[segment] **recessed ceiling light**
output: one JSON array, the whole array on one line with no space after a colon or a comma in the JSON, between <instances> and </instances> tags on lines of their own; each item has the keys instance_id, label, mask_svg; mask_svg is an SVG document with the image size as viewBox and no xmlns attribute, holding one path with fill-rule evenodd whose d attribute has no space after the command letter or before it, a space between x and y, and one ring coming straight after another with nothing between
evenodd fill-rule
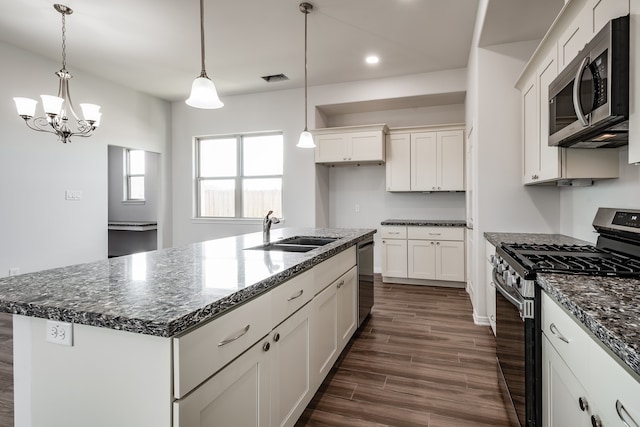
<instances>
[{"instance_id":1,"label":"recessed ceiling light","mask_svg":"<svg viewBox=\"0 0 640 427\"><path fill-rule=\"evenodd\" d=\"M369 64L375 64L379 63L379 57L375 55L371 55L366 57L366 62Z\"/></svg>"}]
</instances>

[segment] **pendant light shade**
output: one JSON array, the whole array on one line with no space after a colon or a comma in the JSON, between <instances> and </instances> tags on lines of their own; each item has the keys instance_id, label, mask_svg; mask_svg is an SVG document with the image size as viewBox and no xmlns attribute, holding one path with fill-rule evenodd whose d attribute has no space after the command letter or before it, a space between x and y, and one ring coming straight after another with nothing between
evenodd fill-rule
<instances>
[{"instance_id":1,"label":"pendant light shade","mask_svg":"<svg viewBox=\"0 0 640 427\"><path fill-rule=\"evenodd\" d=\"M187 105L195 108L208 109L216 109L225 106L219 98L215 85L208 77L204 76L205 77L197 77L193 82L191 92L189 98L185 101Z\"/></svg>"},{"instance_id":2,"label":"pendant light shade","mask_svg":"<svg viewBox=\"0 0 640 427\"><path fill-rule=\"evenodd\" d=\"M304 2L299 5L300 11L304 14L305 18L304 51L304 76L305 74L304 82L305 100L304 98L305 105L304 107L305 123L304 131L300 135L297 147L302 148L315 148L316 146L313 140L312 134L308 131L307 108L308 98L307 94L308 90L307 67L307 16L314 7L311 3Z\"/></svg>"},{"instance_id":3,"label":"pendant light shade","mask_svg":"<svg viewBox=\"0 0 640 427\"><path fill-rule=\"evenodd\" d=\"M205 68L205 52L204 29L204 9L203 0L200 0L200 15L201 49L201 74L193 81L190 96L185 102L188 105L195 108L206 109L217 109L224 106L223 102L219 99L215 85L211 79L207 76Z\"/></svg>"}]
</instances>

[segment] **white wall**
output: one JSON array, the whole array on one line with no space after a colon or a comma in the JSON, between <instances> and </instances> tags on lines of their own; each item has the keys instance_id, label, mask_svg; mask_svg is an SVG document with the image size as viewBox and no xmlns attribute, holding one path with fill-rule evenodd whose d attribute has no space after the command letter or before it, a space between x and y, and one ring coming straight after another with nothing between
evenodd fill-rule
<instances>
[{"instance_id":1,"label":"white wall","mask_svg":"<svg viewBox=\"0 0 640 427\"><path fill-rule=\"evenodd\" d=\"M5 44L0 44L0 56L5 64L4 77L5 84L0 87L0 123L3 130L0 145L0 198L2 202L0 213L0 276L7 276L9 268L19 267L22 273L107 258L107 144L115 144L167 153L170 124L170 109L168 103L89 75L73 64L81 62L81 58L75 58L68 68L75 77L71 81L71 92L75 106L82 102L92 102L102 105L103 121L95 135L87 139L74 137L71 144L61 144L54 135L36 132L28 129L16 113L12 97L19 96L38 98L41 93L57 94L58 81L54 74L60 67L59 63L47 60ZM82 190L82 201L65 201L65 190ZM162 193L161 221L166 217L170 196ZM166 161L161 167L165 178L170 170L170 164ZM166 230L165 244L170 244L170 235Z\"/></svg>"},{"instance_id":2,"label":"white wall","mask_svg":"<svg viewBox=\"0 0 640 427\"><path fill-rule=\"evenodd\" d=\"M178 245L242 233L261 231L260 221L222 221L194 219L193 136L273 130L283 130L285 140L283 197L285 222L275 227L337 226L331 219L331 209L335 213L340 212L339 198L332 198L331 173L323 166L315 166L313 150L297 149L295 145L304 122L304 111L301 104L305 94L302 89L296 89L227 97L223 99L225 107L219 110L202 111L189 108L182 102L173 102L172 109L173 198L174 202L173 219L174 244ZM312 113L315 105L323 105L422 95L465 91L465 69L401 77L313 87L309 87L309 128L317 128L326 126L321 117ZM461 108L456 106L448 116L460 121L462 114ZM374 222L361 225L365 227L377 227ZM334 215L334 219L340 224L339 215ZM423 124L420 119L413 124ZM424 111L420 111L421 117L425 117ZM333 207L332 200L338 204ZM383 204L378 210L384 209Z\"/></svg>"},{"instance_id":3,"label":"white wall","mask_svg":"<svg viewBox=\"0 0 640 427\"><path fill-rule=\"evenodd\" d=\"M591 224L598 208L603 207L640 209L640 166L628 164L628 148L622 146L619 150L620 160L620 175L619 179L596 181L593 186L585 187L562 187L560 191L561 222L560 227L560 233L595 243L597 236Z\"/></svg>"}]
</instances>

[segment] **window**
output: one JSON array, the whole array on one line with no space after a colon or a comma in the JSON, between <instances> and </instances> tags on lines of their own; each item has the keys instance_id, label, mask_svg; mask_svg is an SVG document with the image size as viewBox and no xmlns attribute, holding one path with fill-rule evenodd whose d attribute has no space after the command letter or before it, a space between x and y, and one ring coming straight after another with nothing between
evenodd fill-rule
<instances>
[{"instance_id":1,"label":"window","mask_svg":"<svg viewBox=\"0 0 640 427\"><path fill-rule=\"evenodd\" d=\"M144 200L145 196L145 152L142 150L126 150L126 200Z\"/></svg>"},{"instance_id":2,"label":"window","mask_svg":"<svg viewBox=\"0 0 640 427\"><path fill-rule=\"evenodd\" d=\"M203 218L263 218L269 210L273 210L276 217L282 217L283 135L270 133L199 138L196 142L197 169L196 174L197 216Z\"/></svg>"}]
</instances>

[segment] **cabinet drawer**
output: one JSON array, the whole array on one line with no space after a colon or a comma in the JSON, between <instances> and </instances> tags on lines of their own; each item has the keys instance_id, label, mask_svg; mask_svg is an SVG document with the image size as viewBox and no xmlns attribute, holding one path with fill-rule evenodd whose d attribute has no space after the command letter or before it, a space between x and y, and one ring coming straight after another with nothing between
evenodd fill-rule
<instances>
[{"instance_id":1,"label":"cabinet drawer","mask_svg":"<svg viewBox=\"0 0 640 427\"><path fill-rule=\"evenodd\" d=\"M314 282L314 275L313 270L308 270L300 275L296 276L275 288L271 291L272 307L272 326L275 327L308 302L310 301L315 293Z\"/></svg>"},{"instance_id":2,"label":"cabinet drawer","mask_svg":"<svg viewBox=\"0 0 640 427\"><path fill-rule=\"evenodd\" d=\"M324 261L313 268L314 275L315 289L314 295L319 293L335 280L346 272L356 264L356 246L352 246L344 251Z\"/></svg>"},{"instance_id":3,"label":"cabinet drawer","mask_svg":"<svg viewBox=\"0 0 640 427\"><path fill-rule=\"evenodd\" d=\"M577 323L573 316L568 313L547 295L543 293L542 298L542 322L543 332L550 342L573 372L577 378L583 380L587 378L589 374L588 347L591 339L588 335Z\"/></svg>"},{"instance_id":4,"label":"cabinet drawer","mask_svg":"<svg viewBox=\"0 0 640 427\"><path fill-rule=\"evenodd\" d=\"M182 397L263 337L272 329L271 306L271 291L227 313L192 331L173 339L174 352L174 394L177 399Z\"/></svg>"},{"instance_id":5,"label":"cabinet drawer","mask_svg":"<svg viewBox=\"0 0 640 427\"><path fill-rule=\"evenodd\" d=\"M407 239L407 227L403 226L383 226L381 229L381 238L402 239Z\"/></svg>"},{"instance_id":6,"label":"cabinet drawer","mask_svg":"<svg viewBox=\"0 0 640 427\"><path fill-rule=\"evenodd\" d=\"M464 233L465 229L461 227L407 227L408 231L407 233L409 239L424 240L445 240L464 241Z\"/></svg>"}]
</instances>

